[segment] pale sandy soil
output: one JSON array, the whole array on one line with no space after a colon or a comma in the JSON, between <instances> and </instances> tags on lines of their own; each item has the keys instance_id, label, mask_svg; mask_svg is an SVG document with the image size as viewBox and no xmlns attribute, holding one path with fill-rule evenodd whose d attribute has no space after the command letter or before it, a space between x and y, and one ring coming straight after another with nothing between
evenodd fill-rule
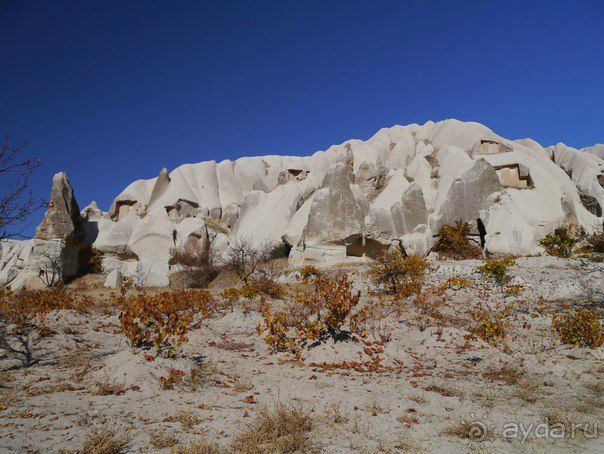
<instances>
[{"instance_id":1,"label":"pale sandy soil","mask_svg":"<svg viewBox=\"0 0 604 454\"><path fill-rule=\"evenodd\" d=\"M53 334L38 340L33 348L38 364L18 368L18 363L6 355L0 362L0 452L55 452L81 449L84 438L92 429L110 427L129 438L125 452L170 452L153 446L150 437L162 431L174 437L174 444L188 445L204 437L232 453L231 442L248 426L262 406L297 405L310 413L313 423L311 452L604 452L604 439L594 434L596 424L604 431L603 393L604 377L603 351L562 346L552 332L550 313L564 301L578 305L585 292L595 294L604 279L603 264L547 258L521 259L511 271L514 283L525 285L520 296L505 296L494 285L486 295L490 307L518 302L509 320L509 334L504 345L494 346L468 338L469 312L485 296L474 289L448 290L440 328L430 323L424 331L419 330L420 314L414 306L401 316L393 313L368 330L368 338L327 343L304 351L301 362L284 353L273 354L255 330L261 318L257 312L244 314L239 305L205 322L191 334L178 359L147 361L142 354L131 351L120 331L116 312L110 308L108 291L99 287L100 276L71 284L81 292L96 296L98 306L89 313L53 312L47 323ZM462 276L481 283L483 278L473 272L478 261L432 262L427 283L440 283L450 276ZM173 390L163 390L159 378L167 376L169 367L183 370L202 369L205 379L192 390L180 384ZM362 305L371 297L364 266L348 266L349 276L363 293ZM465 422L487 430L485 440L477 441L468 437ZM100 385L124 385L125 391L118 395L100 395ZM563 424L567 432L562 440L547 432L547 425ZM511 423L528 432L526 440L512 435ZM569 432L572 425L587 424L586 431ZM188 422L178 422L184 411L194 414ZM379 345L372 342L380 335L390 338ZM279 279L291 286L291 277L285 274ZM358 370L345 367L354 361ZM602 306L592 305L592 309L602 312Z\"/></svg>"}]
</instances>

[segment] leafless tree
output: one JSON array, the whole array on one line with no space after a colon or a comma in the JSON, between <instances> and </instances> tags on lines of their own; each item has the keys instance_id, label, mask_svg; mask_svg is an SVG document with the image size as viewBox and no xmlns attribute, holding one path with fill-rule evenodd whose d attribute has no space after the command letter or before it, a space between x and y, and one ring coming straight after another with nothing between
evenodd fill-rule
<instances>
[{"instance_id":1,"label":"leafless tree","mask_svg":"<svg viewBox=\"0 0 604 454\"><path fill-rule=\"evenodd\" d=\"M139 288L144 287L148 279L151 274L151 265L145 264L138 262L134 270L130 276L132 282L135 287Z\"/></svg>"},{"instance_id":2,"label":"leafless tree","mask_svg":"<svg viewBox=\"0 0 604 454\"><path fill-rule=\"evenodd\" d=\"M171 286L181 288L204 288L218 275L219 269L215 265L215 253L211 246L211 241L215 238L215 234L211 239L202 244L198 243L194 243L185 249L173 249L171 252L171 264L179 265L179 269L170 275Z\"/></svg>"},{"instance_id":3,"label":"leafless tree","mask_svg":"<svg viewBox=\"0 0 604 454\"><path fill-rule=\"evenodd\" d=\"M0 173L2 177L2 184L1 189L4 195L0 197L0 240L8 238L21 236L23 229L16 229L17 225L25 220L34 212L43 206L43 202L32 194L29 188L31 175L40 166L40 160L22 156L23 146L10 146L8 136L4 136L0 145Z\"/></svg>"},{"instance_id":4,"label":"leafless tree","mask_svg":"<svg viewBox=\"0 0 604 454\"><path fill-rule=\"evenodd\" d=\"M60 254L53 254L46 252L36 252L35 255L40 269L38 277L42 280L46 287L52 287L63 281L63 259Z\"/></svg>"},{"instance_id":5,"label":"leafless tree","mask_svg":"<svg viewBox=\"0 0 604 454\"><path fill-rule=\"evenodd\" d=\"M227 254L226 262L228 267L242 280L247 283L249 279L258 271L260 266L271 258L271 254L273 250L273 246L268 242L255 245L251 239L247 238L236 238L230 245Z\"/></svg>"}]
</instances>

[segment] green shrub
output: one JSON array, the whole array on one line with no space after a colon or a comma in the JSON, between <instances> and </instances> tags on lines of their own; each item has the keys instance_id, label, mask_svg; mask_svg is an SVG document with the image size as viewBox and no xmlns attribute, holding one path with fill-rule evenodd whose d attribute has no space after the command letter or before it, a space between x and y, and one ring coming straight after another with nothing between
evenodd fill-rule
<instances>
[{"instance_id":1,"label":"green shrub","mask_svg":"<svg viewBox=\"0 0 604 454\"><path fill-rule=\"evenodd\" d=\"M594 349L600 346L604 343L604 335L601 324L596 313L579 307L574 313L554 316L553 321L553 328L558 335L562 343L577 347L588 347Z\"/></svg>"},{"instance_id":2,"label":"green shrub","mask_svg":"<svg viewBox=\"0 0 604 454\"><path fill-rule=\"evenodd\" d=\"M578 241L576 229L571 226L569 227L563 227L557 228L554 232L547 235L540 240L539 244L544 247L548 254L559 257L563 257L567 258L572 256L573 248Z\"/></svg>"},{"instance_id":3,"label":"green shrub","mask_svg":"<svg viewBox=\"0 0 604 454\"><path fill-rule=\"evenodd\" d=\"M458 260L469 259L473 259L482 257L482 252L481 248L473 245L470 241L469 236L472 226L468 223L463 223L459 221L453 226L446 224L441 227L438 234L438 239L433 249L444 257Z\"/></svg>"},{"instance_id":4,"label":"green shrub","mask_svg":"<svg viewBox=\"0 0 604 454\"><path fill-rule=\"evenodd\" d=\"M274 259L283 258L288 258L291 250L291 246L290 246L284 242L273 248L270 254L270 258Z\"/></svg>"},{"instance_id":5,"label":"green shrub","mask_svg":"<svg viewBox=\"0 0 604 454\"><path fill-rule=\"evenodd\" d=\"M484 265L477 267L477 270L485 276L493 278L500 284L506 283L509 279L507 275L507 271L509 267L515 265L516 261L512 257L508 257L500 260L488 260Z\"/></svg>"},{"instance_id":6,"label":"green shrub","mask_svg":"<svg viewBox=\"0 0 604 454\"><path fill-rule=\"evenodd\" d=\"M496 345L507 338L507 326L504 313L495 313L485 310L478 310L471 313L472 321L472 325L469 330L472 338L476 339L478 338L492 345Z\"/></svg>"}]
</instances>

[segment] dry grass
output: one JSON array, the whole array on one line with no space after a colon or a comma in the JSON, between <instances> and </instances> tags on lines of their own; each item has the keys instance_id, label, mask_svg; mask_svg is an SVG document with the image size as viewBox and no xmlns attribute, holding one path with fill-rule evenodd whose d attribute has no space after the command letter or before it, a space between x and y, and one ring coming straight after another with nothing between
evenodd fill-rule
<instances>
[{"instance_id":1,"label":"dry grass","mask_svg":"<svg viewBox=\"0 0 604 454\"><path fill-rule=\"evenodd\" d=\"M499 369L491 370L483 373L483 378L493 381L502 382L509 386L513 385L517 385L519 381L523 374L519 369L512 366L508 366L506 365Z\"/></svg>"},{"instance_id":2,"label":"dry grass","mask_svg":"<svg viewBox=\"0 0 604 454\"><path fill-rule=\"evenodd\" d=\"M542 383L535 376L525 375L518 380L515 393L515 396L527 403L534 403L543 398L544 394L542 387Z\"/></svg>"},{"instance_id":3,"label":"dry grass","mask_svg":"<svg viewBox=\"0 0 604 454\"><path fill-rule=\"evenodd\" d=\"M177 422L181 424L184 429L190 429L201 422L200 418L190 410L185 410L180 412L165 419L165 421L173 422Z\"/></svg>"},{"instance_id":4,"label":"dry grass","mask_svg":"<svg viewBox=\"0 0 604 454\"><path fill-rule=\"evenodd\" d=\"M205 361L203 361L197 364L197 367L192 370L190 375L187 376L182 382L181 387L189 391L195 391L208 386L212 384L214 380L214 376L219 372L215 366Z\"/></svg>"},{"instance_id":5,"label":"dry grass","mask_svg":"<svg viewBox=\"0 0 604 454\"><path fill-rule=\"evenodd\" d=\"M104 381L100 381L96 383L96 390L91 394L94 396L104 396L113 395L118 396L124 394L126 390L123 384L110 383L107 379Z\"/></svg>"},{"instance_id":6,"label":"dry grass","mask_svg":"<svg viewBox=\"0 0 604 454\"><path fill-rule=\"evenodd\" d=\"M259 410L257 417L247 429L238 436L232 448L233 452L245 454L284 453L305 452L311 448L310 433L313 428L313 422L308 412L297 406L288 406L284 404L279 404L271 411L265 407Z\"/></svg>"},{"instance_id":7,"label":"dry grass","mask_svg":"<svg viewBox=\"0 0 604 454\"><path fill-rule=\"evenodd\" d=\"M245 377L237 377L233 386L234 391L238 393L245 392L249 391L254 388L254 386L250 379Z\"/></svg>"},{"instance_id":8,"label":"dry grass","mask_svg":"<svg viewBox=\"0 0 604 454\"><path fill-rule=\"evenodd\" d=\"M156 432L150 434L150 445L157 449L162 449L169 448L175 446L178 442L177 438L172 435L165 430Z\"/></svg>"},{"instance_id":9,"label":"dry grass","mask_svg":"<svg viewBox=\"0 0 604 454\"><path fill-rule=\"evenodd\" d=\"M460 390L450 387L435 385L430 385L423 389L426 391L434 392L446 397L454 397L463 398L464 394Z\"/></svg>"},{"instance_id":10,"label":"dry grass","mask_svg":"<svg viewBox=\"0 0 604 454\"><path fill-rule=\"evenodd\" d=\"M89 369L91 366L91 362L92 358L90 353L81 351L77 351L69 354L60 359L60 365L67 369Z\"/></svg>"},{"instance_id":11,"label":"dry grass","mask_svg":"<svg viewBox=\"0 0 604 454\"><path fill-rule=\"evenodd\" d=\"M179 446L174 447L170 450L170 454L220 454L224 452L217 444L208 442L204 438L197 443L187 446L189 447Z\"/></svg>"},{"instance_id":12,"label":"dry grass","mask_svg":"<svg viewBox=\"0 0 604 454\"><path fill-rule=\"evenodd\" d=\"M429 402L429 399L424 396L420 394L416 394L416 395L411 396L411 400L419 404L425 404Z\"/></svg>"},{"instance_id":13,"label":"dry grass","mask_svg":"<svg viewBox=\"0 0 604 454\"><path fill-rule=\"evenodd\" d=\"M118 435L114 429L108 429L94 429L86 436L82 447L78 452L81 454L118 454L124 452L129 442L129 438L123 435Z\"/></svg>"},{"instance_id":14,"label":"dry grass","mask_svg":"<svg viewBox=\"0 0 604 454\"><path fill-rule=\"evenodd\" d=\"M27 396L32 397L48 394L52 394L56 393L65 392L78 391L84 389L81 387L76 387L69 383L64 381L57 384L50 385L41 387L25 385L23 388L26 392Z\"/></svg>"},{"instance_id":15,"label":"dry grass","mask_svg":"<svg viewBox=\"0 0 604 454\"><path fill-rule=\"evenodd\" d=\"M390 412L390 409L387 409L378 404L377 401L373 400L366 406L363 410L369 413L373 416L377 416L379 414L386 414Z\"/></svg>"},{"instance_id":16,"label":"dry grass","mask_svg":"<svg viewBox=\"0 0 604 454\"><path fill-rule=\"evenodd\" d=\"M456 425L451 426L442 432L445 435L447 435L462 439L477 441L482 441L490 439L494 437L492 430L487 428L483 425L470 422L464 420L455 424Z\"/></svg>"},{"instance_id":17,"label":"dry grass","mask_svg":"<svg viewBox=\"0 0 604 454\"><path fill-rule=\"evenodd\" d=\"M327 405L325 411L325 418L330 422L334 424L346 424L350 418L346 415L341 412L341 402L336 402Z\"/></svg>"}]
</instances>

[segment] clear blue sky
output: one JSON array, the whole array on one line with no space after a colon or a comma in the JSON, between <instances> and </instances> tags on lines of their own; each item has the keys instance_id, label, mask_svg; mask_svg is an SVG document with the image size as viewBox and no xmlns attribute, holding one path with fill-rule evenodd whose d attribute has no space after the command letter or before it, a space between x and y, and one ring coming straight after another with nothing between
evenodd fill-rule
<instances>
[{"instance_id":1,"label":"clear blue sky","mask_svg":"<svg viewBox=\"0 0 604 454\"><path fill-rule=\"evenodd\" d=\"M577 148L604 141L604 1L455 1L213 1L50 1L0 0L0 134L10 134L13 143L27 142L27 150L44 161L33 182L33 191L47 199L53 173L67 170L81 208L94 198L104 210L118 193L134 179L155 177L163 166L171 169L183 163L261 154L308 154L354 137L366 139L381 127L450 118L479 121L509 139L531 137L546 145L562 141ZM30 220L33 227L40 221L42 211Z\"/></svg>"}]
</instances>

